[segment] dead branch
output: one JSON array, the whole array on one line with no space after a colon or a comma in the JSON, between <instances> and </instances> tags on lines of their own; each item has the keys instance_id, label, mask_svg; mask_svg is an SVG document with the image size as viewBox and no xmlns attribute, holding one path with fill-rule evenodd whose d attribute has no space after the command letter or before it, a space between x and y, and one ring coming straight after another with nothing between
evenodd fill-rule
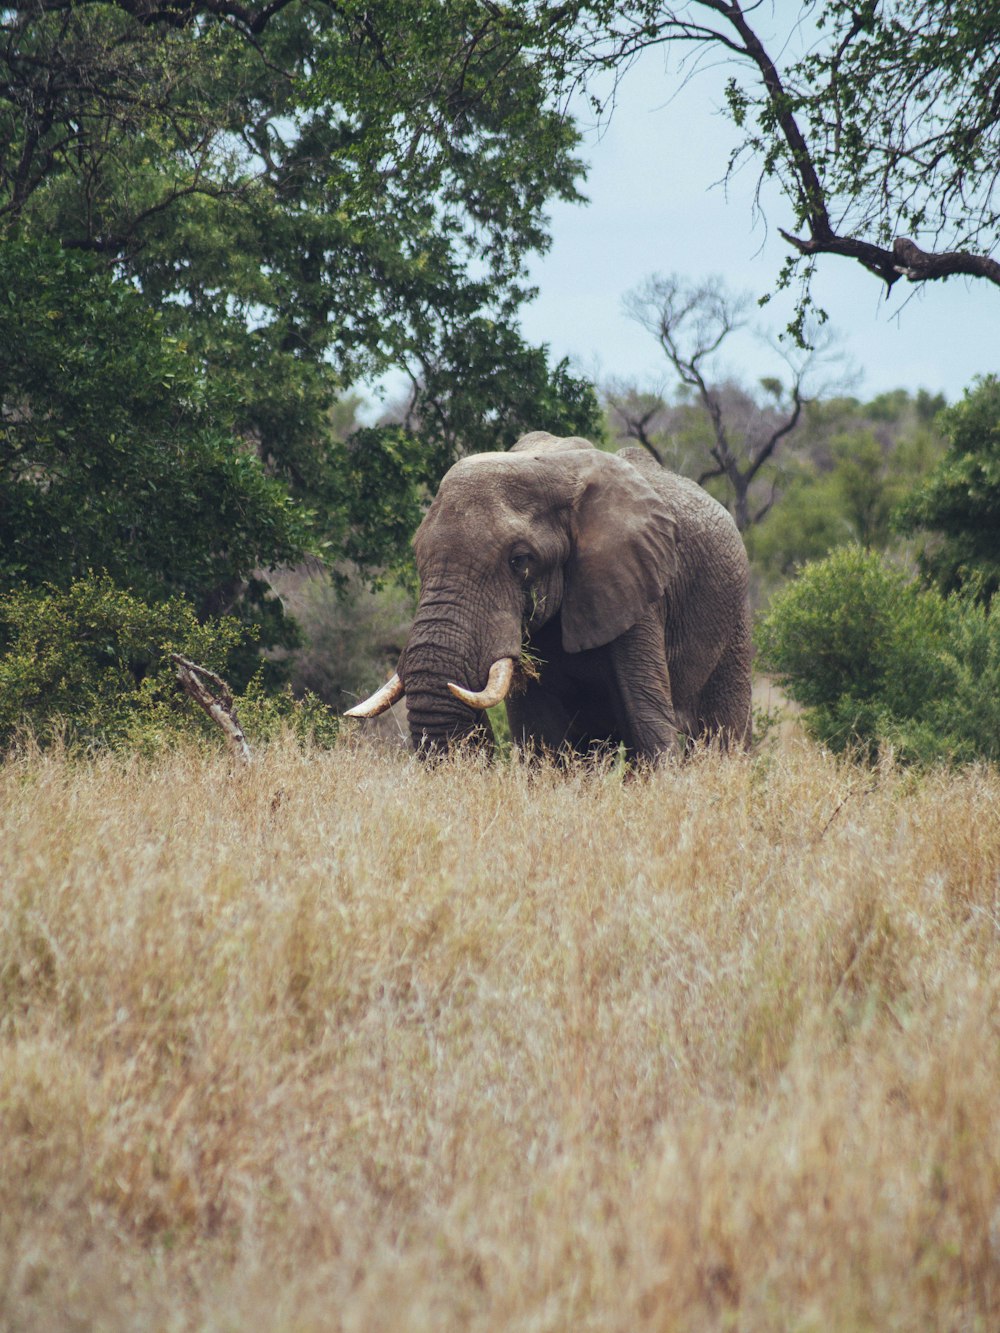
<instances>
[{"instance_id":1,"label":"dead branch","mask_svg":"<svg viewBox=\"0 0 1000 1333\"><path fill-rule=\"evenodd\" d=\"M237 717L231 690L223 679L213 672L176 653L170 653L171 660L175 663L178 680L186 692L222 730L231 753L243 764L251 764L253 755ZM218 690L218 694L214 694L203 681L208 681Z\"/></svg>"}]
</instances>

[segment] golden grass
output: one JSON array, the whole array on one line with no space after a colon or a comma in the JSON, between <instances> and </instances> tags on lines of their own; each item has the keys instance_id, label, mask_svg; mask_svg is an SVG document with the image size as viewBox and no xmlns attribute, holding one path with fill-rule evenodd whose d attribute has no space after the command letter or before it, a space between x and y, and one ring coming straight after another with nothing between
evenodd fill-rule
<instances>
[{"instance_id":1,"label":"golden grass","mask_svg":"<svg viewBox=\"0 0 1000 1333\"><path fill-rule=\"evenodd\" d=\"M0 769L0 1326L6 1329L417 1330L996 1330L1000 1321L1000 776L985 770L924 775L856 770L802 744L756 758L705 756L642 779L449 763L433 768L363 747L307 755L276 745L246 774L192 750L151 762L28 757Z\"/></svg>"}]
</instances>

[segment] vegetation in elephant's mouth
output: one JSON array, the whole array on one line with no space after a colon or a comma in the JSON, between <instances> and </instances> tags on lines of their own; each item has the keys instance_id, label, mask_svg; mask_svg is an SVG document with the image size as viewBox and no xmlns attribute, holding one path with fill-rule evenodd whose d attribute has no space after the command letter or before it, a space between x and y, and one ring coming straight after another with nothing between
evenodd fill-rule
<instances>
[{"instance_id":1,"label":"vegetation in elephant's mouth","mask_svg":"<svg viewBox=\"0 0 1000 1333\"><path fill-rule=\"evenodd\" d=\"M509 693L513 695L523 694L531 681L540 681L545 660L533 652L527 645L523 643L520 656L515 664L515 668Z\"/></svg>"}]
</instances>

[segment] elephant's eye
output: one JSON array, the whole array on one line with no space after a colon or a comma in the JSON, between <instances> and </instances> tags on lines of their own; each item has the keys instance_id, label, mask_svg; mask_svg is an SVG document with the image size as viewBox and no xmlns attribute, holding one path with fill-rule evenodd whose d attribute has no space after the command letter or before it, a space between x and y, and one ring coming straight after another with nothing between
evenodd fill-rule
<instances>
[{"instance_id":1,"label":"elephant's eye","mask_svg":"<svg viewBox=\"0 0 1000 1333\"><path fill-rule=\"evenodd\" d=\"M510 568L518 579L525 581L529 578L531 570L531 557L525 553L519 553L510 557L509 562Z\"/></svg>"}]
</instances>

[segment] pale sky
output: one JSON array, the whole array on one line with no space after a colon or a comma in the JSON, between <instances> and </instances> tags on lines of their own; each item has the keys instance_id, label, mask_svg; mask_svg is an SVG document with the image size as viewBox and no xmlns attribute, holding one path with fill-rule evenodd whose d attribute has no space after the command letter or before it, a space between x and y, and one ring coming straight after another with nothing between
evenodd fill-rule
<instances>
[{"instance_id":1,"label":"pale sky","mask_svg":"<svg viewBox=\"0 0 1000 1333\"><path fill-rule=\"evenodd\" d=\"M529 342L547 344L556 360L569 355L576 370L599 380L614 377L671 389L675 383L653 337L623 313L622 298L653 272L678 273L696 282L719 274L733 291L751 290L755 298L772 289L788 248L776 229L790 222L790 209L777 194L766 204L767 221L752 216L756 173L753 162L728 187L719 183L737 132L719 111L726 69L699 73L682 89L664 74L662 56L652 50L624 77L612 119L599 133L588 131L582 150L591 167L584 190L591 202L581 206L557 205L551 209L552 250L531 266L539 297L523 312L522 329ZM828 313L839 346L859 376L850 391L865 399L897 387L943 392L950 402L958 399L976 374L1000 371L1000 293L992 283L958 279L912 286L901 280L887 303L883 284L852 260L821 256L813 294ZM764 374L781 373L780 362L747 338L726 355L724 369L751 385ZM787 292L753 316L773 336L785 328L793 303Z\"/></svg>"}]
</instances>

